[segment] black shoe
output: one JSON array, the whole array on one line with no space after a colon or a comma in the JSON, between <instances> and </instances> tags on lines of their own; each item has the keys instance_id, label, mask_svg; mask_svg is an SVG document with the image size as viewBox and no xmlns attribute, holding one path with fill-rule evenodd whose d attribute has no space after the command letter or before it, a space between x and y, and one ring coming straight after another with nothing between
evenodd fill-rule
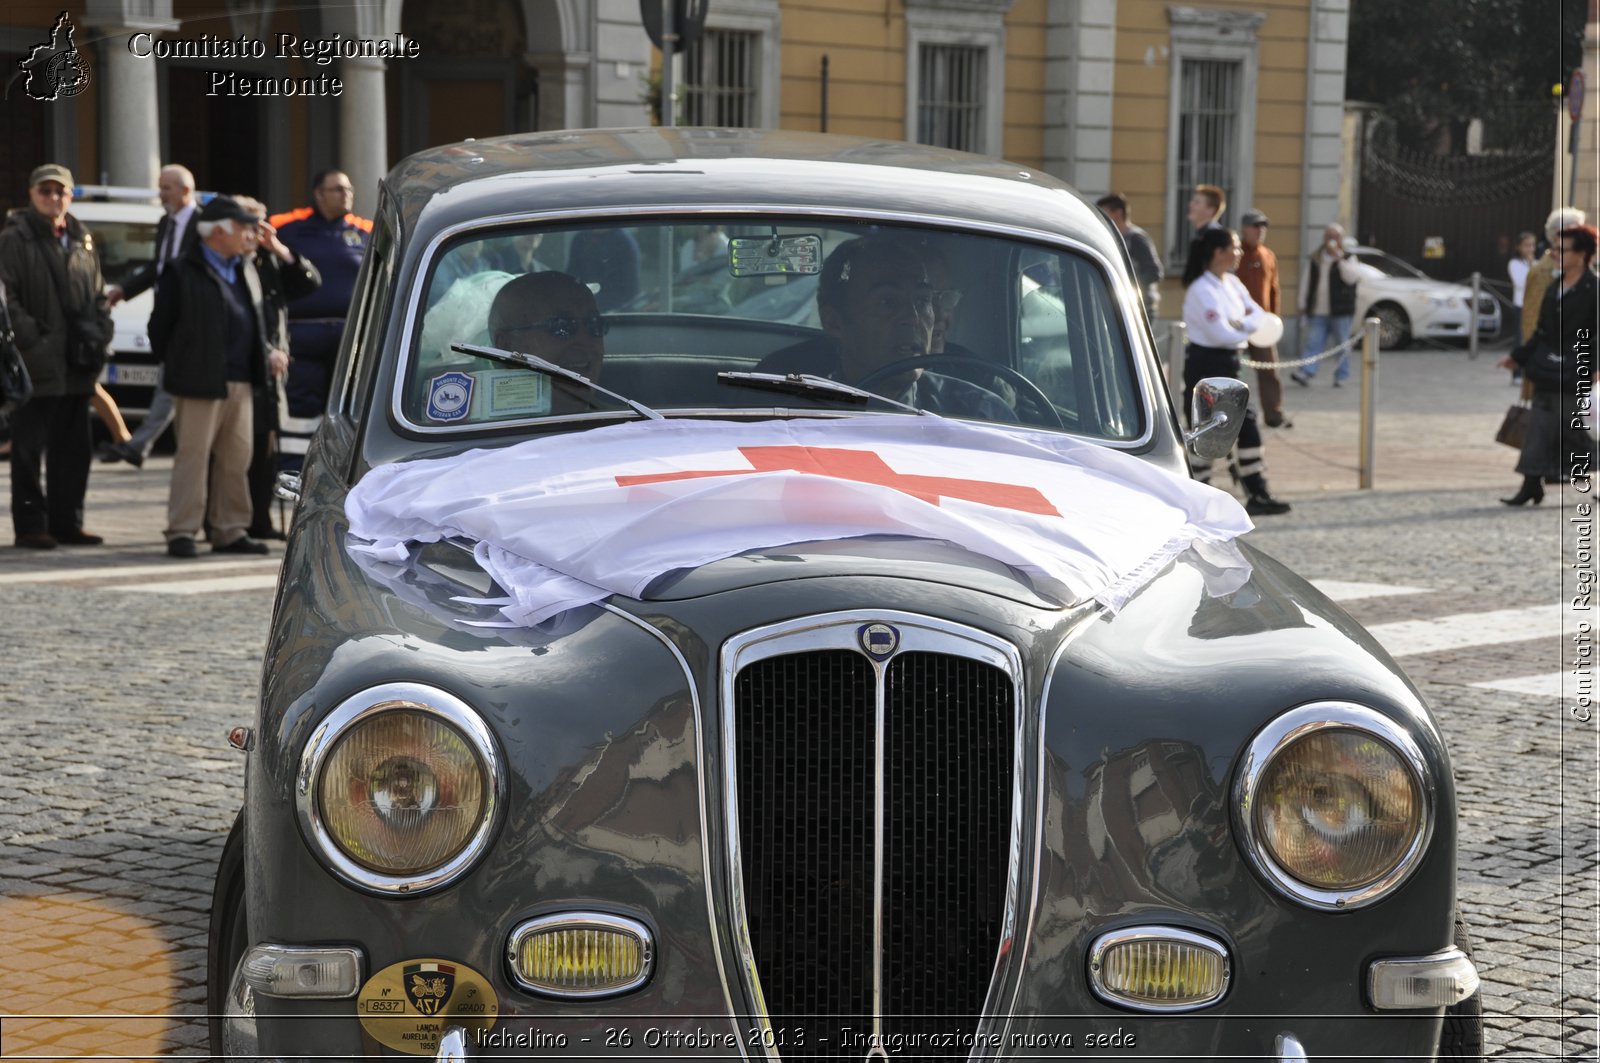
<instances>
[{"instance_id":1,"label":"black shoe","mask_svg":"<svg viewBox=\"0 0 1600 1063\"><path fill-rule=\"evenodd\" d=\"M258 540L284 540L286 537L284 533L279 531L276 528L268 527L260 529L253 528L247 529L246 533L250 538Z\"/></svg>"},{"instance_id":2,"label":"black shoe","mask_svg":"<svg viewBox=\"0 0 1600 1063\"><path fill-rule=\"evenodd\" d=\"M18 533L15 537L15 547L42 550L55 549L58 544L54 537L44 532L36 532L32 533Z\"/></svg>"},{"instance_id":3,"label":"black shoe","mask_svg":"<svg viewBox=\"0 0 1600 1063\"><path fill-rule=\"evenodd\" d=\"M1291 380L1302 387L1309 387L1311 384L1311 378L1298 372L1295 372L1291 374Z\"/></svg>"},{"instance_id":4,"label":"black shoe","mask_svg":"<svg viewBox=\"0 0 1600 1063\"><path fill-rule=\"evenodd\" d=\"M110 442L103 442L95 446L94 457L99 463L112 464L123 460L122 456L116 451L117 444Z\"/></svg>"},{"instance_id":5,"label":"black shoe","mask_svg":"<svg viewBox=\"0 0 1600 1063\"><path fill-rule=\"evenodd\" d=\"M254 555L265 555L269 553L269 548L266 543L253 540L247 534L225 545L213 545L212 553L220 553Z\"/></svg>"},{"instance_id":6,"label":"black shoe","mask_svg":"<svg viewBox=\"0 0 1600 1063\"><path fill-rule=\"evenodd\" d=\"M1501 503L1510 506L1521 506L1530 502L1535 505L1541 504L1544 496L1543 486L1534 478L1531 483L1525 481L1520 490L1512 498L1500 498Z\"/></svg>"},{"instance_id":7,"label":"black shoe","mask_svg":"<svg viewBox=\"0 0 1600 1063\"><path fill-rule=\"evenodd\" d=\"M144 454L129 443L111 444L110 450L120 459L137 468L141 468L145 459Z\"/></svg>"},{"instance_id":8,"label":"black shoe","mask_svg":"<svg viewBox=\"0 0 1600 1063\"><path fill-rule=\"evenodd\" d=\"M196 557L197 552L194 538L189 536L177 536L167 541L167 552L170 557L188 559Z\"/></svg>"},{"instance_id":9,"label":"black shoe","mask_svg":"<svg viewBox=\"0 0 1600 1063\"><path fill-rule=\"evenodd\" d=\"M1332 384L1333 388L1342 388L1342 383L1339 379L1335 378Z\"/></svg>"},{"instance_id":10,"label":"black shoe","mask_svg":"<svg viewBox=\"0 0 1600 1063\"><path fill-rule=\"evenodd\" d=\"M1252 516L1278 515L1290 512L1291 508L1290 504L1283 502L1263 493L1250 495L1245 504L1246 513Z\"/></svg>"},{"instance_id":11,"label":"black shoe","mask_svg":"<svg viewBox=\"0 0 1600 1063\"><path fill-rule=\"evenodd\" d=\"M55 540L62 545L71 546L96 546L104 544L104 537L86 532L81 529L82 528L63 533L59 533L54 536Z\"/></svg>"}]
</instances>

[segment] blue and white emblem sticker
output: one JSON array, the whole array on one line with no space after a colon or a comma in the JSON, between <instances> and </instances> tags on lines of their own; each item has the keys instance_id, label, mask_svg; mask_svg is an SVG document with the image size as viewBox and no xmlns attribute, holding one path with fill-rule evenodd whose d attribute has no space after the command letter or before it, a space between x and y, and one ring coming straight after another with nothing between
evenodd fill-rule
<instances>
[{"instance_id":1,"label":"blue and white emblem sticker","mask_svg":"<svg viewBox=\"0 0 1600 1063\"><path fill-rule=\"evenodd\" d=\"M465 418L470 410L474 379L467 374L460 372L447 372L430 380L426 413L428 418L433 421L450 422Z\"/></svg>"},{"instance_id":2,"label":"blue and white emblem sticker","mask_svg":"<svg viewBox=\"0 0 1600 1063\"><path fill-rule=\"evenodd\" d=\"M880 623L870 623L862 626L857 632L863 650L875 660L882 661L894 654L898 647L900 639L899 632L891 625Z\"/></svg>"}]
</instances>

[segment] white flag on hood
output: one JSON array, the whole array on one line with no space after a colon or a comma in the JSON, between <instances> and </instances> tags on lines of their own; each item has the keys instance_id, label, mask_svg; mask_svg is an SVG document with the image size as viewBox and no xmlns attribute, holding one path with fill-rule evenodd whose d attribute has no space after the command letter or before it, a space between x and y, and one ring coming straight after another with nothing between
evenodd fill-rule
<instances>
[{"instance_id":1,"label":"white flag on hood","mask_svg":"<svg viewBox=\"0 0 1600 1063\"><path fill-rule=\"evenodd\" d=\"M883 417L735 422L648 420L535 439L508 447L382 466L368 472L347 497L351 549L381 560L403 561L408 545L459 536L475 542L477 560L510 596L496 601L508 625L532 625L568 609L619 594L637 599L660 576L751 551L809 541L885 535L945 540L1023 571L1064 605L1093 598L1114 610L1177 554L1193 545L1226 545L1253 526L1233 497L1109 448L1051 433L1006 431L935 417ZM1220 552L1242 583L1249 567L1230 544Z\"/></svg>"}]
</instances>

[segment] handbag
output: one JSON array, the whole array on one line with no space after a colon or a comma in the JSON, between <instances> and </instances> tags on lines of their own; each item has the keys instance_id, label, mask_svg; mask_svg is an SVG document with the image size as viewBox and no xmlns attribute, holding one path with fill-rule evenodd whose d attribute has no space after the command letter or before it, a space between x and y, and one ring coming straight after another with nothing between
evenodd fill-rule
<instances>
[{"instance_id":1,"label":"handbag","mask_svg":"<svg viewBox=\"0 0 1600 1063\"><path fill-rule=\"evenodd\" d=\"M4 290L0 286L0 417L7 417L30 399L33 391L33 384L20 350L16 344Z\"/></svg>"},{"instance_id":2,"label":"handbag","mask_svg":"<svg viewBox=\"0 0 1600 1063\"><path fill-rule=\"evenodd\" d=\"M1528 404L1520 402L1510 406L1495 436L1495 442L1520 450L1523 446L1530 414L1530 408Z\"/></svg>"},{"instance_id":3,"label":"handbag","mask_svg":"<svg viewBox=\"0 0 1600 1063\"><path fill-rule=\"evenodd\" d=\"M86 307L75 308L67 304L66 293L71 289L63 262L56 257L47 255L47 272L63 309L66 331L64 357L67 368L74 373L86 373L98 375L108 360L110 343L109 314L101 310L105 296L95 296Z\"/></svg>"}]
</instances>

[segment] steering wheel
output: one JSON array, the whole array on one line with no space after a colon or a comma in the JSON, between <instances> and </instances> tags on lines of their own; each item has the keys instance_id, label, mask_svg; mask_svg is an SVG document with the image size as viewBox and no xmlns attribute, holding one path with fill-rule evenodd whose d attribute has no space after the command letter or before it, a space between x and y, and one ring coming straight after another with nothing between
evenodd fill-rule
<instances>
[{"instance_id":1,"label":"steering wheel","mask_svg":"<svg viewBox=\"0 0 1600 1063\"><path fill-rule=\"evenodd\" d=\"M882 366L855 382L855 386L870 391L873 384L887 377L917 369L934 369L941 365L978 369L990 376L997 376L1017 389L1016 411L1023 423L1036 424L1066 430L1057 410L1046 394L1030 379L1010 367L973 356L953 354L929 354L899 359ZM983 387L964 374L954 373L950 375L976 387Z\"/></svg>"}]
</instances>

